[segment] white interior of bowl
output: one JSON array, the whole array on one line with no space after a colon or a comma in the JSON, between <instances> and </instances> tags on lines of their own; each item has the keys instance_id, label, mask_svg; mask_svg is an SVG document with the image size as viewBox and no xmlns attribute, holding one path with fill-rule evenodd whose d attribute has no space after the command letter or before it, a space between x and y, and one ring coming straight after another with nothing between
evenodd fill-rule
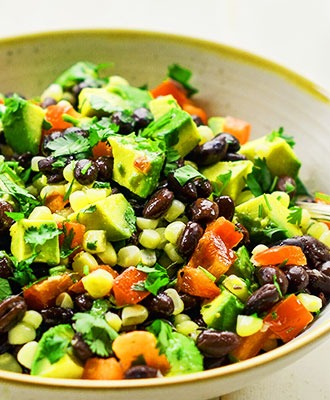
<instances>
[{"instance_id":1,"label":"white interior of bowl","mask_svg":"<svg viewBox=\"0 0 330 400\"><path fill-rule=\"evenodd\" d=\"M323 91L301 77L279 66L236 49L195 39L147 32L103 31L79 31L48 33L4 40L0 44L0 92L16 91L28 96L37 95L61 72L76 61L86 60L98 63L114 62L114 66L108 69L108 73L121 75L137 86L147 84L151 87L164 78L169 64L178 63L193 71L193 84L200 89L196 98L208 111L210 115L233 115L252 122L253 137L261 136L281 127L296 139L296 151L303 163L302 177L310 190L330 191L330 185L327 175L330 165L327 143L330 132L330 101ZM125 399L130 397L137 399L165 399L169 397L194 400L206 399L238 389L268 373L287 365L320 343L330 331L330 308L328 307L309 329L293 341L271 352L240 363L201 373L172 378L151 380L107 382L70 381L38 378L8 373L0 371L0 378L5 400L11 400L18 395L37 395L52 400L63 394L69 400L85 400L100 399L107 395L112 399ZM84 388L84 394L82 398L80 388Z\"/></svg>"}]
</instances>

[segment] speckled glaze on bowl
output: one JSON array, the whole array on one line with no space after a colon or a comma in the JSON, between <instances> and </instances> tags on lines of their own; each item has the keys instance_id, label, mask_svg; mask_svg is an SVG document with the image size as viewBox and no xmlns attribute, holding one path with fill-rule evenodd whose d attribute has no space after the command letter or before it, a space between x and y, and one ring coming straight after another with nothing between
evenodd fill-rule
<instances>
[{"instance_id":1,"label":"speckled glaze on bowl","mask_svg":"<svg viewBox=\"0 0 330 400\"><path fill-rule=\"evenodd\" d=\"M0 92L16 91L27 96L37 95L61 72L75 62L83 60L99 63L113 63L108 73L122 75L134 85L147 84L151 87L164 78L169 64L178 63L193 71L193 84L200 89L196 98L208 111L210 115L234 115L251 122L254 138L281 127L296 138L296 151L303 162L302 178L312 192L317 189L330 192L330 182L327 175L330 167L327 142L330 134L330 97L310 82L294 73L276 64L234 48L197 39L152 32L115 30L88 30L52 32L0 40ZM38 399L57 400L62 397L68 400L122 400L126 399L143 400L165 400L169 399L192 400L205 400L237 390L290 364L329 338L330 328L330 306L302 335L285 345L263 355L235 364L203 372L169 378L159 378L148 380L108 381L91 381L42 378L0 371L0 400L33 400Z\"/></svg>"}]
</instances>

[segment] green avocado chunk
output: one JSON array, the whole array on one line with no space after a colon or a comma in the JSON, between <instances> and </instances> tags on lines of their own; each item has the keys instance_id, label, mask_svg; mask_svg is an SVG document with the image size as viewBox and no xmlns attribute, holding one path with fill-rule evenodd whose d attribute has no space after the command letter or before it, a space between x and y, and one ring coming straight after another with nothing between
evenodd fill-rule
<instances>
[{"instance_id":1,"label":"green avocado chunk","mask_svg":"<svg viewBox=\"0 0 330 400\"><path fill-rule=\"evenodd\" d=\"M253 165L252 161L246 160L232 162L230 161L220 161L210 166L201 169L201 173L211 182L215 192L230 196L234 200L236 200L238 196L246 185L246 178L248 174L252 171Z\"/></svg>"},{"instance_id":2,"label":"green avocado chunk","mask_svg":"<svg viewBox=\"0 0 330 400\"><path fill-rule=\"evenodd\" d=\"M198 129L191 116L185 111L174 106L170 108L167 112L149 124L148 127L143 130L141 134L145 137L164 142L167 148L171 147L178 152L180 156L184 157L196 146L197 146L201 139ZM154 113L157 112L154 105ZM160 107L164 106L161 102Z\"/></svg>"},{"instance_id":3,"label":"green avocado chunk","mask_svg":"<svg viewBox=\"0 0 330 400\"><path fill-rule=\"evenodd\" d=\"M226 330L235 331L237 315L241 313L245 305L233 294L223 287L222 286L220 295L219 295L211 301L203 305L201 309L201 314L204 321L208 327L220 330Z\"/></svg>"},{"instance_id":4,"label":"green avocado chunk","mask_svg":"<svg viewBox=\"0 0 330 400\"><path fill-rule=\"evenodd\" d=\"M158 142L131 134L126 136L116 135L110 136L108 140L111 146L114 159L113 172L113 179L120 185L125 187L133 193L142 198L145 198L154 191L157 186L158 182L165 158L165 153L159 146Z\"/></svg>"},{"instance_id":5,"label":"green avocado chunk","mask_svg":"<svg viewBox=\"0 0 330 400\"><path fill-rule=\"evenodd\" d=\"M38 253L34 261L36 262L47 263L51 265L57 265L60 261L60 255L59 240L57 234L41 243L36 245L35 249L31 243L28 243L26 238L27 233L31 233L32 235L36 235L36 244L39 236L40 239L39 232L42 230L52 232L57 230L57 223L53 220L42 220L26 219L26 218L18 221L12 225L10 229L11 241L11 252L19 262L30 257L34 254L34 250Z\"/></svg>"},{"instance_id":6,"label":"green avocado chunk","mask_svg":"<svg viewBox=\"0 0 330 400\"><path fill-rule=\"evenodd\" d=\"M89 206L81 210L70 215L68 219L84 224L88 230L105 230L108 241L118 241L130 238L136 228L136 219L133 208L123 195L120 193L116 193L96 202Z\"/></svg>"},{"instance_id":7,"label":"green avocado chunk","mask_svg":"<svg viewBox=\"0 0 330 400\"><path fill-rule=\"evenodd\" d=\"M271 139L267 135L262 137L248 142L241 146L240 153L246 156L249 160L253 161L258 158L266 160L266 164L273 176L286 176L297 177L301 165L301 161L297 157L295 153L286 140L280 137L276 137Z\"/></svg>"},{"instance_id":8,"label":"green avocado chunk","mask_svg":"<svg viewBox=\"0 0 330 400\"><path fill-rule=\"evenodd\" d=\"M5 103L6 107L2 120L4 133L7 142L14 152L20 153L31 152L33 155L38 154L40 142L42 134L42 127L43 125L45 112L41 107L16 95L7 99Z\"/></svg>"},{"instance_id":9,"label":"green avocado chunk","mask_svg":"<svg viewBox=\"0 0 330 400\"><path fill-rule=\"evenodd\" d=\"M267 229L273 230L272 229L278 230L282 237L300 236L303 234L298 225L289 222L290 210L283 205L276 197L274 194L264 194L262 195L242 203L236 207L236 217L241 223L249 229L252 239L254 235L267 235Z\"/></svg>"}]
</instances>

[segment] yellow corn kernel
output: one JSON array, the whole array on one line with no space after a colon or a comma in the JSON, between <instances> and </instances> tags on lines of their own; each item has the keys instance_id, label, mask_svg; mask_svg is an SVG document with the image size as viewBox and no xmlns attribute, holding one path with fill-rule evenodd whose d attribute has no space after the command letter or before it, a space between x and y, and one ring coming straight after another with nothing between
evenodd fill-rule
<instances>
[{"instance_id":1,"label":"yellow corn kernel","mask_svg":"<svg viewBox=\"0 0 330 400\"><path fill-rule=\"evenodd\" d=\"M142 217L137 217L136 220L137 227L141 230L148 229L156 229L158 225L159 221L159 219L150 219Z\"/></svg>"},{"instance_id":2,"label":"yellow corn kernel","mask_svg":"<svg viewBox=\"0 0 330 400\"><path fill-rule=\"evenodd\" d=\"M327 231L323 233L322 234L319 238L320 241L329 247L330 247L330 230Z\"/></svg>"},{"instance_id":3,"label":"yellow corn kernel","mask_svg":"<svg viewBox=\"0 0 330 400\"><path fill-rule=\"evenodd\" d=\"M164 291L172 300L174 305L174 308L173 315L177 315L183 312L184 308L184 304L182 300L177 291L173 288L169 288Z\"/></svg>"},{"instance_id":4,"label":"yellow corn kernel","mask_svg":"<svg viewBox=\"0 0 330 400\"><path fill-rule=\"evenodd\" d=\"M30 341L22 346L20 350L19 350L17 354L17 358L18 362L26 368L31 369L32 365L38 346L38 342L34 341Z\"/></svg>"},{"instance_id":5,"label":"yellow corn kernel","mask_svg":"<svg viewBox=\"0 0 330 400\"><path fill-rule=\"evenodd\" d=\"M65 292L63 292L59 294L56 299L56 305L63 308L69 309L73 309L74 307L74 303L71 296L67 293Z\"/></svg>"},{"instance_id":6,"label":"yellow corn kernel","mask_svg":"<svg viewBox=\"0 0 330 400\"><path fill-rule=\"evenodd\" d=\"M176 331L186 336L192 337L194 340L197 336L197 332L199 328L198 324L191 320L187 320L182 322L181 323L176 325Z\"/></svg>"},{"instance_id":7,"label":"yellow corn kernel","mask_svg":"<svg viewBox=\"0 0 330 400\"><path fill-rule=\"evenodd\" d=\"M270 194L277 199L285 208L288 208L290 204L290 197L288 193L281 191L275 191Z\"/></svg>"},{"instance_id":8,"label":"yellow corn kernel","mask_svg":"<svg viewBox=\"0 0 330 400\"><path fill-rule=\"evenodd\" d=\"M137 246L133 245L129 245L122 248L118 251L117 256L118 256L117 263L122 267L126 268L131 266L135 266L141 262L141 252L139 248Z\"/></svg>"},{"instance_id":9,"label":"yellow corn kernel","mask_svg":"<svg viewBox=\"0 0 330 400\"><path fill-rule=\"evenodd\" d=\"M199 145L201 145L213 139L215 135L210 127L206 125L201 125L197 128L201 139L200 140Z\"/></svg>"},{"instance_id":10,"label":"yellow corn kernel","mask_svg":"<svg viewBox=\"0 0 330 400\"><path fill-rule=\"evenodd\" d=\"M79 190L72 192L69 197L70 205L74 212L76 212L86 207L90 204L87 196L83 191Z\"/></svg>"},{"instance_id":11,"label":"yellow corn kernel","mask_svg":"<svg viewBox=\"0 0 330 400\"><path fill-rule=\"evenodd\" d=\"M117 254L113 246L110 242L106 242L106 246L104 252L101 252L97 255L103 263L111 266L115 266L117 263Z\"/></svg>"},{"instance_id":12,"label":"yellow corn kernel","mask_svg":"<svg viewBox=\"0 0 330 400\"><path fill-rule=\"evenodd\" d=\"M8 331L8 340L9 344L14 345L20 345L32 341L36 338L36 331L33 326L27 323L23 322L20 322Z\"/></svg>"},{"instance_id":13,"label":"yellow corn kernel","mask_svg":"<svg viewBox=\"0 0 330 400\"><path fill-rule=\"evenodd\" d=\"M74 179L74 170L75 162L72 162L70 163L64 167L63 171L63 175L64 179L68 182L72 182Z\"/></svg>"},{"instance_id":14,"label":"yellow corn kernel","mask_svg":"<svg viewBox=\"0 0 330 400\"><path fill-rule=\"evenodd\" d=\"M148 312L147 308L139 304L137 304L133 305L127 306L122 309L122 313L121 317L122 321L122 325L125 326L135 325L143 323L148 317Z\"/></svg>"},{"instance_id":15,"label":"yellow corn kernel","mask_svg":"<svg viewBox=\"0 0 330 400\"><path fill-rule=\"evenodd\" d=\"M36 156L31 159L31 170L35 172L39 172L39 167L38 165L39 161L40 161L46 158L47 157L41 156Z\"/></svg>"},{"instance_id":16,"label":"yellow corn kernel","mask_svg":"<svg viewBox=\"0 0 330 400\"><path fill-rule=\"evenodd\" d=\"M241 300L244 302L246 301L250 294L247 286L243 279L233 274L228 276L224 279L222 283L224 287L234 294Z\"/></svg>"},{"instance_id":17,"label":"yellow corn kernel","mask_svg":"<svg viewBox=\"0 0 330 400\"><path fill-rule=\"evenodd\" d=\"M157 258L156 253L154 250L150 249L142 249L140 253L141 253L141 263L146 266L152 266L157 262Z\"/></svg>"},{"instance_id":18,"label":"yellow corn kernel","mask_svg":"<svg viewBox=\"0 0 330 400\"><path fill-rule=\"evenodd\" d=\"M191 320L190 316L184 313L179 313L181 314L178 314L174 316L174 320L173 322L175 327L185 321L189 321Z\"/></svg>"},{"instance_id":19,"label":"yellow corn kernel","mask_svg":"<svg viewBox=\"0 0 330 400\"><path fill-rule=\"evenodd\" d=\"M82 282L85 289L91 297L96 298L101 298L108 295L113 285L114 279L112 275L107 271L100 268L93 271L86 276L82 278Z\"/></svg>"},{"instance_id":20,"label":"yellow corn kernel","mask_svg":"<svg viewBox=\"0 0 330 400\"><path fill-rule=\"evenodd\" d=\"M171 222L175 221L180 215L182 215L185 209L185 204L180 201L176 199L174 199L171 204L169 208L163 216L163 217L166 221Z\"/></svg>"},{"instance_id":21,"label":"yellow corn kernel","mask_svg":"<svg viewBox=\"0 0 330 400\"><path fill-rule=\"evenodd\" d=\"M158 233L160 236L161 240L158 246L157 245L157 249L164 249L165 245L166 245L167 241L165 237L165 227L160 227L155 229Z\"/></svg>"},{"instance_id":22,"label":"yellow corn kernel","mask_svg":"<svg viewBox=\"0 0 330 400\"><path fill-rule=\"evenodd\" d=\"M158 245L159 245L161 241L161 237L157 231L152 229L144 229L139 235L138 242L144 247L148 249L156 249Z\"/></svg>"},{"instance_id":23,"label":"yellow corn kernel","mask_svg":"<svg viewBox=\"0 0 330 400\"><path fill-rule=\"evenodd\" d=\"M297 296L298 299L308 311L313 312L319 312L322 307L322 299L317 296L306 293L299 293Z\"/></svg>"},{"instance_id":24,"label":"yellow corn kernel","mask_svg":"<svg viewBox=\"0 0 330 400\"><path fill-rule=\"evenodd\" d=\"M27 310L25 313L23 318L21 322L24 322L30 325L35 329L36 329L41 325L42 321L42 315L38 312L34 310Z\"/></svg>"},{"instance_id":25,"label":"yellow corn kernel","mask_svg":"<svg viewBox=\"0 0 330 400\"><path fill-rule=\"evenodd\" d=\"M47 185L41 189L40 193L40 197L43 199L50 195L54 193L58 193L63 196L64 196L66 192L66 188L65 185L58 185L52 184L54 185Z\"/></svg>"},{"instance_id":26,"label":"yellow corn kernel","mask_svg":"<svg viewBox=\"0 0 330 400\"><path fill-rule=\"evenodd\" d=\"M84 191L87 197L90 204L94 203L100 200L104 200L106 197L110 195L111 191L111 189L109 188L89 188Z\"/></svg>"},{"instance_id":27,"label":"yellow corn kernel","mask_svg":"<svg viewBox=\"0 0 330 400\"><path fill-rule=\"evenodd\" d=\"M328 231L328 227L325 223L321 222L316 222L312 224L311 224L307 231L307 234L317 239L319 239L323 233L327 232Z\"/></svg>"},{"instance_id":28,"label":"yellow corn kernel","mask_svg":"<svg viewBox=\"0 0 330 400\"><path fill-rule=\"evenodd\" d=\"M87 252L83 251L80 251L74 258L72 264L72 270L82 276L85 275L86 268L90 271L94 270L98 265L97 261L93 255Z\"/></svg>"},{"instance_id":29,"label":"yellow corn kernel","mask_svg":"<svg viewBox=\"0 0 330 400\"><path fill-rule=\"evenodd\" d=\"M184 261L182 257L179 254L175 245L171 243L167 243L164 248L164 250L165 252L172 262L182 263Z\"/></svg>"},{"instance_id":30,"label":"yellow corn kernel","mask_svg":"<svg viewBox=\"0 0 330 400\"><path fill-rule=\"evenodd\" d=\"M263 326L263 320L260 318L254 316L248 315L238 315L237 319L236 330L236 331L239 336L244 337L249 336L259 331L260 331Z\"/></svg>"},{"instance_id":31,"label":"yellow corn kernel","mask_svg":"<svg viewBox=\"0 0 330 400\"><path fill-rule=\"evenodd\" d=\"M177 244L178 240L186 226L182 221L175 221L166 226L164 234L166 239L171 243L175 245Z\"/></svg>"},{"instance_id":32,"label":"yellow corn kernel","mask_svg":"<svg viewBox=\"0 0 330 400\"><path fill-rule=\"evenodd\" d=\"M9 353L4 353L0 355L0 370L10 371L11 372L22 373L22 369L21 367L13 355Z\"/></svg>"},{"instance_id":33,"label":"yellow corn kernel","mask_svg":"<svg viewBox=\"0 0 330 400\"><path fill-rule=\"evenodd\" d=\"M52 83L45 89L41 95L41 101L42 101L48 98L52 98L56 100L58 103L63 97L63 90L61 85L56 83Z\"/></svg>"},{"instance_id":34,"label":"yellow corn kernel","mask_svg":"<svg viewBox=\"0 0 330 400\"><path fill-rule=\"evenodd\" d=\"M114 313L109 311L110 312L105 313L105 319L108 324L118 333L122 326L122 321L118 314Z\"/></svg>"},{"instance_id":35,"label":"yellow corn kernel","mask_svg":"<svg viewBox=\"0 0 330 400\"><path fill-rule=\"evenodd\" d=\"M48 207L44 206L38 206L36 207L35 207L29 216L28 220L29 219L32 220L37 220L52 221L53 219L53 217L51 211Z\"/></svg>"},{"instance_id":36,"label":"yellow corn kernel","mask_svg":"<svg viewBox=\"0 0 330 400\"><path fill-rule=\"evenodd\" d=\"M102 230L89 230L84 233L83 240L83 249L87 252L94 254L99 253L103 253L106 249L106 242L107 244L106 235L106 231Z\"/></svg>"}]
</instances>

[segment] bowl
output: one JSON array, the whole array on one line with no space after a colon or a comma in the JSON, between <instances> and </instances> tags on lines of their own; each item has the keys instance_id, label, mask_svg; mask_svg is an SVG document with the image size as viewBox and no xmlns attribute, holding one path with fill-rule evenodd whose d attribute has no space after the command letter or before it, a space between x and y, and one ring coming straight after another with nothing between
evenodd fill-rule
<instances>
[{"instance_id":1,"label":"bowl","mask_svg":"<svg viewBox=\"0 0 330 400\"><path fill-rule=\"evenodd\" d=\"M123 30L78 30L49 32L5 39L0 41L0 92L16 91L27 96L38 95L61 72L75 62L85 60L97 63L114 62L110 73L122 75L136 86L147 84L151 87L164 78L168 66L174 62L183 65L193 71L193 84L200 89L195 98L211 115L235 115L252 123L252 138L266 134L282 126L296 139L296 151L303 163L301 176L310 190L330 191L330 184L326 172L330 166L328 150L325 144L330 133L330 96L323 90L304 78L274 63L235 48L194 38L151 32ZM330 307L328 306L307 330L292 341L267 353L242 362L198 373L168 378L115 381L91 381L42 378L0 371L0 390L2 400L47 398L53 400L63 397L69 400L92 400L105 399L120 400L131 398L138 400L178 398L182 400L200 400L213 398L237 390L289 365L326 340L330 332Z\"/></svg>"}]
</instances>

